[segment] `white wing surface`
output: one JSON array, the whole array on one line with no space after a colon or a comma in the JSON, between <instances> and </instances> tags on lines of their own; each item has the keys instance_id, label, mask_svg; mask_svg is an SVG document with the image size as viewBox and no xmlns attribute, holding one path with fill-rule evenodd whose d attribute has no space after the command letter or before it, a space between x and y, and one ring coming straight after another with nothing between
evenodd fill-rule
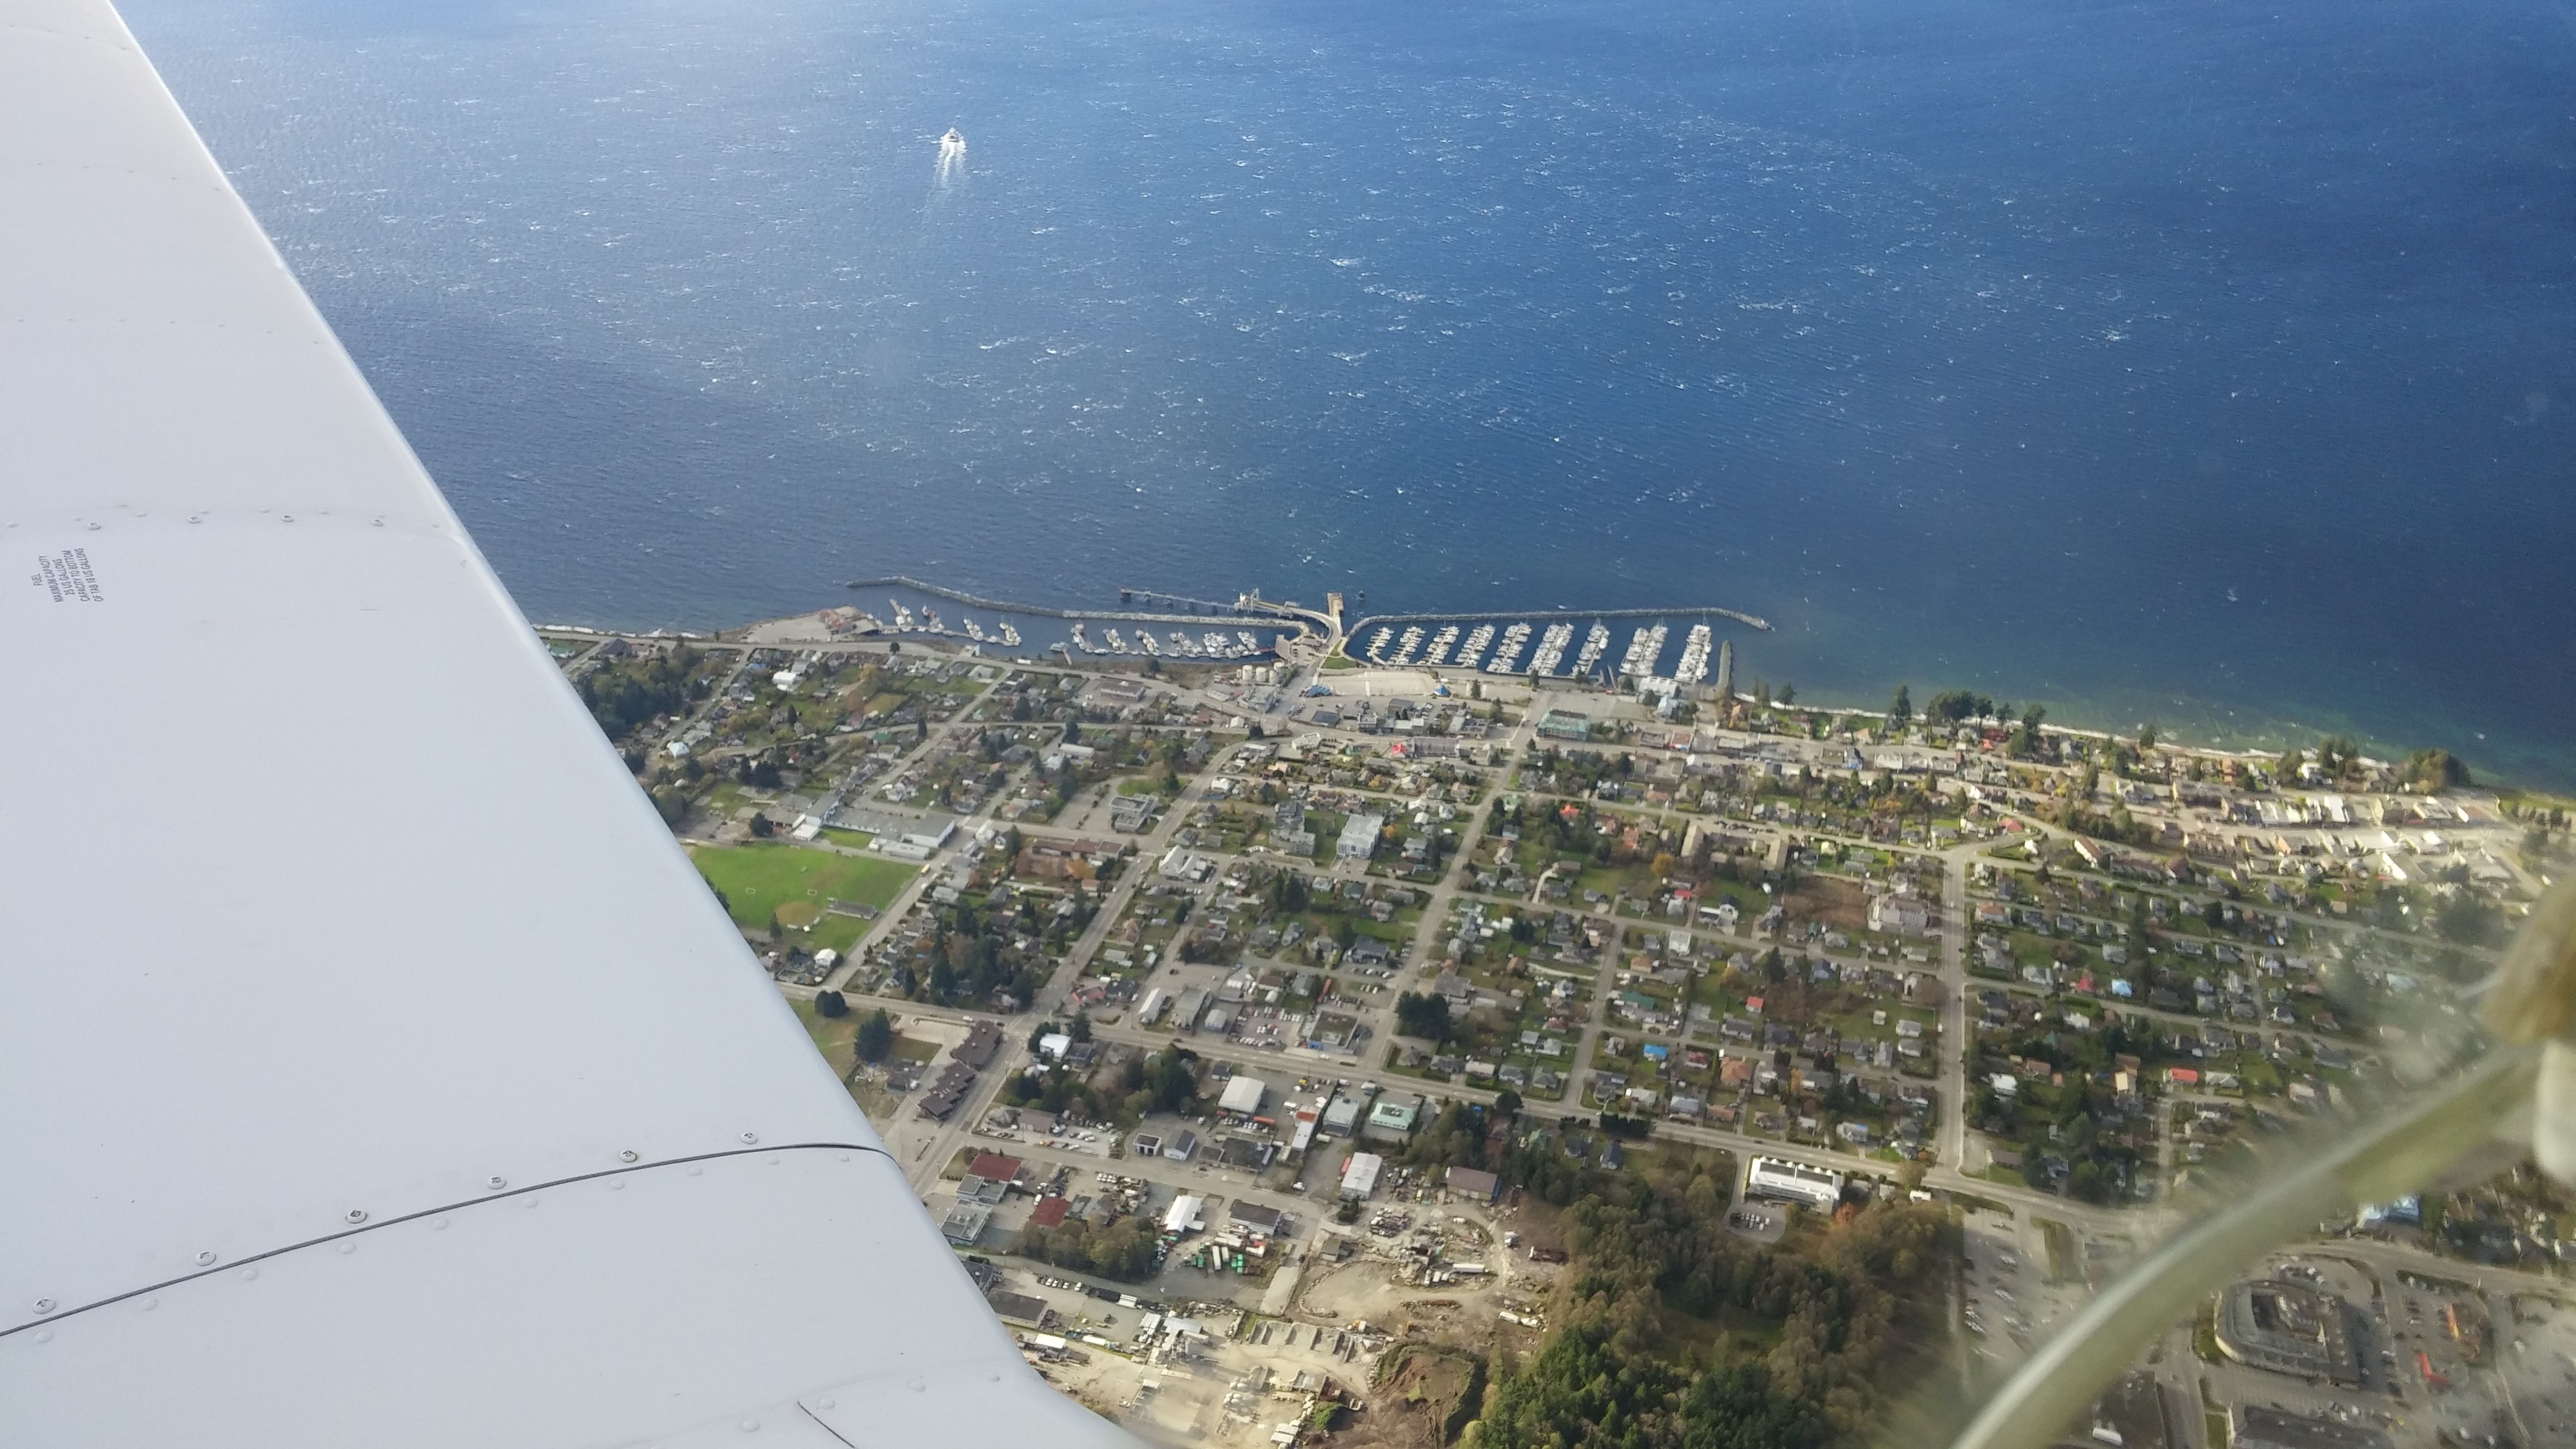
<instances>
[{"instance_id":1,"label":"white wing surface","mask_svg":"<svg viewBox=\"0 0 2576 1449\"><path fill-rule=\"evenodd\" d=\"M889 1446L944 1440L1124 1443L1028 1369L889 1162L110 8L96 0L0 0L0 666L0 1443L31 1445L677 1445L724 1440Z\"/></svg>"}]
</instances>

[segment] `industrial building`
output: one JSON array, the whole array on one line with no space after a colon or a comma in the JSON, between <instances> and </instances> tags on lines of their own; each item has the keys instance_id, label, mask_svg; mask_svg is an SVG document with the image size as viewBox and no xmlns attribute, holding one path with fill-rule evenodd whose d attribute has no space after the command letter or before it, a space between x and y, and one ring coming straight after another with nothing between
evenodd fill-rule
<instances>
[{"instance_id":1,"label":"industrial building","mask_svg":"<svg viewBox=\"0 0 2576 1449\"><path fill-rule=\"evenodd\" d=\"M1398 1101L1390 1097L1383 1097L1371 1107L1364 1135L1377 1140L1401 1141L1410 1135L1417 1121L1418 1113L1415 1103Z\"/></svg>"},{"instance_id":2,"label":"industrial building","mask_svg":"<svg viewBox=\"0 0 2576 1449\"><path fill-rule=\"evenodd\" d=\"M1829 1211L1839 1203L1845 1180L1841 1174L1785 1159L1756 1155L1750 1161L1745 1190L1746 1197L1764 1197L1804 1202L1820 1210Z\"/></svg>"},{"instance_id":3,"label":"industrial building","mask_svg":"<svg viewBox=\"0 0 2576 1449\"><path fill-rule=\"evenodd\" d=\"M1244 1074L1238 1074L1229 1080L1220 1098L1220 1106L1223 1111L1248 1116L1258 1112L1266 1095L1266 1086L1259 1078Z\"/></svg>"},{"instance_id":4,"label":"industrial building","mask_svg":"<svg viewBox=\"0 0 2576 1449\"><path fill-rule=\"evenodd\" d=\"M1340 1195L1346 1198L1364 1200L1372 1196L1384 1165L1383 1158L1374 1153L1354 1152L1346 1162L1340 1186Z\"/></svg>"},{"instance_id":5,"label":"industrial building","mask_svg":"<svg viewBox=\"0 0 2576 1449\"><path fill-rule=\"evenodd\" d=\"M1490 1204L1498 1196L1500 1185L1497 1175L1487 1171L1452 1165L1446 1170L1445 1185L1448 1189L1478 1201Z\"/></svg>"},{"instance_id":6,"label":"industrial building","mask_svg":"<svg viewBox=\"0 0 2576 1449\"><path fill-rule=\"evenodd\" d=\"M2236 1449L2391 1449L2392 1436L2366 1424L2349 1424L2330 1419L2310 1417L2254 1405L2238 1404L2229 1411L2229 1442Z\"/></svg>"},{"instance_id":7,"label":"industrial building","mask_svg":"<svg viewBox=\"0 0 2576 1449\"><path fill-rule=\"evenodd\" d=\"M2220 1295L2212 1326L2219 1351L2238 1363L2296 1376L2327 1379L2340 1386L2358 1386L2362 1380L2360 1360L2347 1319L2352 1310L2340 1297L2296 1283L2277 1280L2256 1280L2235 1284Z\"/></svg>"}]
</instances>

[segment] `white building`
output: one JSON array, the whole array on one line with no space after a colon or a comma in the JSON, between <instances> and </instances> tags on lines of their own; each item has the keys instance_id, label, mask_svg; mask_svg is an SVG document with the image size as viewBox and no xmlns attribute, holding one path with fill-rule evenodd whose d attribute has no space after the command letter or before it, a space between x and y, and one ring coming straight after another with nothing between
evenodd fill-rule
<instances>
[{"instance_id":1,"label":"white building","mask_svg":"<svg viewBox=\"0 0 2576 1449\"><path fill-rule=\"evenodd\" d=\"M1830 1210L1839 1203L1845 1180L1842 1174L1775 1157L1756 1156L1751 1159L1745 1190L1747 1197L1759 1196L1803 1201L1821 1210Z\"/></svg>"},{"instance_id":2,"label":"white building","mask_svg":"<svg viewBox=\"0 0 2576 1449\"><path fill-rule=\"evenodd\" d=\"M1383 1168L1383 1158L1376 1153L1354 1152L1345 1165L1340 1187L1341 1196L1363 1200L1372 1196L1379 1176Z\"/></svg>"},{"instance_id":3,"label":"white building","mask_svg":"<svg viewBox=\"0 0 2576 1449\"><path fill-rule=\"evenodd\" d=\"M1365 861L1373 855L1385 823L1383 815L1375 814L1355 814L1347 818L1337 841L1336 859Z\"/></svg>"},{"instance_id":4,"label":"white building","mask_svg":"<svg viewBox=\"0 0 2576 1449\"><path fill-rule=\"evenodd\" d=\"M1163 1221L1163 1228L1166 1233L1175 1234L1197 1230L1202 1226L1200 1220L1204 1199L1193 1195L1182 1195L1175 1198Z\"/></svg>"},{"instance_id":5,"label":"white building","mask_svg":"<svg viewBox=\"0 0 2576 1449\"><path fill-rule=\"evenodd\" d=\"M1918 933L1927 929L1930 923L1930 911L1925 903L1911 898L1887 895L1870 898L1867 910L1869 930L1890 933Z\"/></svg>"},{"instance_id":6,"label":"white building","mask_svg":"<svg viewBox=\"0 0 2576 1449\"><path fill-rule=\"evenodd\" d=\"M1239 1073L1228 1082L1220 1098L1220 1107L1226 1112L1250 1115L1258 1112L1266 1094L1266 1086L1259 1078Z\"/></svg>"}]
</instances>

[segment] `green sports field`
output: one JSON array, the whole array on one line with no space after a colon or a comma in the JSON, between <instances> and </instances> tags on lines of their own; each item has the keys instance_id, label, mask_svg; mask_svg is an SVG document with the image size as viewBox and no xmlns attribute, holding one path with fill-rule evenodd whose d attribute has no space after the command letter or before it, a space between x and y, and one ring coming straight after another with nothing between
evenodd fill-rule
<instances>
[{"instance_id":1,"label":"green sports field","mask_svg":"<svg viewBox=\"0 0 2576 1449\"><path fill-rule=\"evenodd\" d=\"M765 928L773 913L784 927L811 927L810 943L846 951L867 924L854 917L826 914L828 903L837 900L885 909L920 869L911 863L804 848L793 844L761 843L729 848L700 847L689 852L703 875L726 899L732 919L747 928Z\"/></svg>"}]
</instances>

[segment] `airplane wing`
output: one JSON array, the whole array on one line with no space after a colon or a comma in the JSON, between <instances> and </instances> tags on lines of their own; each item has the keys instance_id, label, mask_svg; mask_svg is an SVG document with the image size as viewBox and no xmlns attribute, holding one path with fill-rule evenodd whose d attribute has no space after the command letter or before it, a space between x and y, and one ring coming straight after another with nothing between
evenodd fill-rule
<instances>
[{"instance_id":1,"label":"airplane wing","mask_svg":"<svg viewBox=\"0 0 2576 1449\"><path fill-rule=\"evenodd\" d=\"M543 1445L761 1443L1128 1442L1033 1374L616 757L110 6L98 0L0 0L0 550L0 658L9 684L0 762L0 1442L29 1445Z\"/></svg>"}]
</instances>

